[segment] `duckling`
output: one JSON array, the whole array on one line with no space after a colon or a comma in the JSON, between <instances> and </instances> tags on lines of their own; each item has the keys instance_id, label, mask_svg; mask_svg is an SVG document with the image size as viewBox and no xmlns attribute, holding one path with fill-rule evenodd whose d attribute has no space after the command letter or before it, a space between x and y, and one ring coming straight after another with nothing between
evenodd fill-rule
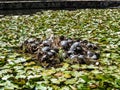
<instances>
[{"instance_id":1,"label":"duckling","mask_svg":"<svg viewBox=\"0 0 120 90\"><path fill-rule=\"evenodd\" d=\"M64 50L68 50L69 46L69 44L67 40L64 40L60 42L60 44Z\"/></svg>"},{"instance_id":2,"label":"duckling","mask_svg":"<svg viewBox=\"0 0 120 90\"><path fill-rule=\"evenodd\" d=\"M30 38L26 41L29 43L34 43L35 41L35 39L34 38Z\"/></svg>"},{"instance_id":3,"label":"duckling","mask_svg":"<svg viewBox=\"0 0 120 90\"><path fill-rule=\"evenodd\" d=\"M40 60L41 62L46 61L50 58L46 55L43 55Z\"/></svg>"},{"instance_id":4,"label":"duckling","mask_svg":"<svg viewBox=\"0 0 120 90\"><path fill-rule=\"evenodd\" d=\"M41 50L43 50L41 51L45 53L49 51L50 51L50 47L48 46L43 47Z\"/></svg>"},{"instance_id":5,"label":"duckling","mask_svg":"<svg viewBox=\"0 0 120 90\"><path fill-rule=\"evenodd\" d=\"M77 47L81 47L80 44L81 46L80 42L75 42L75 44L74 42L70 48L70 51L75 51Z\"/></svg>"},{"instance_id":6,"label":"duckling","mask_svg":"<svg viewBox=\"0 0 120 90\"><path fill-rule=\"evenodd\" d=\"M74 54L74 51L67 51L67 55L68 57L73 54Z\"/></svg>"}]
</instances>

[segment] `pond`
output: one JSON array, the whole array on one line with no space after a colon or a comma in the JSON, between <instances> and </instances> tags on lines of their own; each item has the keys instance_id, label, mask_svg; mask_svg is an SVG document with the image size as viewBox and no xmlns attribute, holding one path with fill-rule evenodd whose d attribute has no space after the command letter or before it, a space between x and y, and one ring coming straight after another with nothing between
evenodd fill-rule
<instances>
[{"instance_id":1,"label":"pond","mask_svg":"<svg viewBox=\"0 0 120 90\"><path fill-rule=\"evenodd\" d=\"M15 90L13 89L22 90L77 90L92 90L114 89L119 90L120 88L120 51L120 9L82 9L80 10L75 10L71 11L67 10L55 10L57 11L50 10L42 11L32 15L2 16L0 19L0 90ZM101 55L99 59L99 64L96 65L92 64L89 65L85 64L71 64L67 62L63 62L61 67L57 67L45 68L41 66L38 62L36 62L31 54L22 52L19 52L20 43L31 37L42 38L49 36L48 30L52 30L57 37L63 35L68 38L79 38L83 40L87 40L97 44L101 47Z\"/></svg>"}]
</instances>

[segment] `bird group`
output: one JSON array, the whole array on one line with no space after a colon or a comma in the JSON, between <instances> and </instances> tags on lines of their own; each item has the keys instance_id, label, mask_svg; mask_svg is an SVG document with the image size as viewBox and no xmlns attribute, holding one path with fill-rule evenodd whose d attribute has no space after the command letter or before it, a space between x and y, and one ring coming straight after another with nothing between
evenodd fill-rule
<instances>
[{"instance_id":1,"label":"bird group","mask_svg":"<svg viewBox=\"0 0 120 90\"><path fill-rule=\"evenodd\" d=\"M26 40L22 43L21 48L23 51L28 53L35 54L37 58L36 59L42 63L47 63L45 64L49 66L52 65L59 64L67 59L72 60L77 60L77 63L83 64L87 64L91 61L97 61L100 57L100 48L97 44L90 42L87 40L75 39L69 38L63 37L65 36L62 36L58 37L48 38L44 40L37 38L30 38ZM61 52L62 50L62 54ZM43 64L42 66L44 66Z\"/></svg>"}]
</instances>

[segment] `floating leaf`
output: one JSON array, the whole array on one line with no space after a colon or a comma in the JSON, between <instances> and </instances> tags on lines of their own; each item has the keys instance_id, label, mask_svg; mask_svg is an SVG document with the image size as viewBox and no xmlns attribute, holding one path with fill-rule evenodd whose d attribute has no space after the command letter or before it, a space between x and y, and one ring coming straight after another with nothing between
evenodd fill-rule
<instances>
[{"instance_id":1,"label":"floating leaf","mask_svg":"<svg viewBox=\"0 0 120 90\"><path fill-rule=\"evenodd\" d=\"M73 79L66 79L68 80L64 83L67 85L68 85L71 84L69 85L76 83L77 79L76 81L76 78L71 78Z\"/></svg>"},{"instance_id":2,"label":"floating leaf","mask_svg":"<svg viewBox=\"0 0 120 90\"><path fill-rule=\"evenodd\" d=\"M60 84L60 81L58 79L54 78L52 78L51 81L53 84Z\"/></svg>"}]
</instances>

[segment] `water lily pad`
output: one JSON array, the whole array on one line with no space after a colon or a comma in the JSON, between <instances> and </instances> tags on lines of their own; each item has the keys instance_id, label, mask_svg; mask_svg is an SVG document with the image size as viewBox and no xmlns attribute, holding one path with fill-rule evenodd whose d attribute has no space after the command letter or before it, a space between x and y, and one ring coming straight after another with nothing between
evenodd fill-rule
<instances>
[{"instance_id":1,"label":"water lily pad","mask_svg":"<svg viewBox=\"0 0 120 90\"><path fill-rule=\"evenodd\" d=\"M60 81L58 79L54 78L52 78L51 81L53 84L60 84Z\"/></svg>"},{"instance_id":2,"label":"water lily pad","mask_svg":"<svg viewBox=\"0 0 120 90\"><path fill-rule=\"evenodd\" d=\"M61 90L70 90L70 87L69 86L65 86L60 89Z\"/></svg>"},{"instance_id":3,"label":"water lily pad","mask_svg":"<svg viewBox=\"0 0 120 90\"><path fill-rule=\"evenodd\" d=\"M72 85L72 84L76 83L77 79L76 81L76 78L71 78L73 79L69 79L64 83L67 85Z\"/></svg>"}]
</instances>

